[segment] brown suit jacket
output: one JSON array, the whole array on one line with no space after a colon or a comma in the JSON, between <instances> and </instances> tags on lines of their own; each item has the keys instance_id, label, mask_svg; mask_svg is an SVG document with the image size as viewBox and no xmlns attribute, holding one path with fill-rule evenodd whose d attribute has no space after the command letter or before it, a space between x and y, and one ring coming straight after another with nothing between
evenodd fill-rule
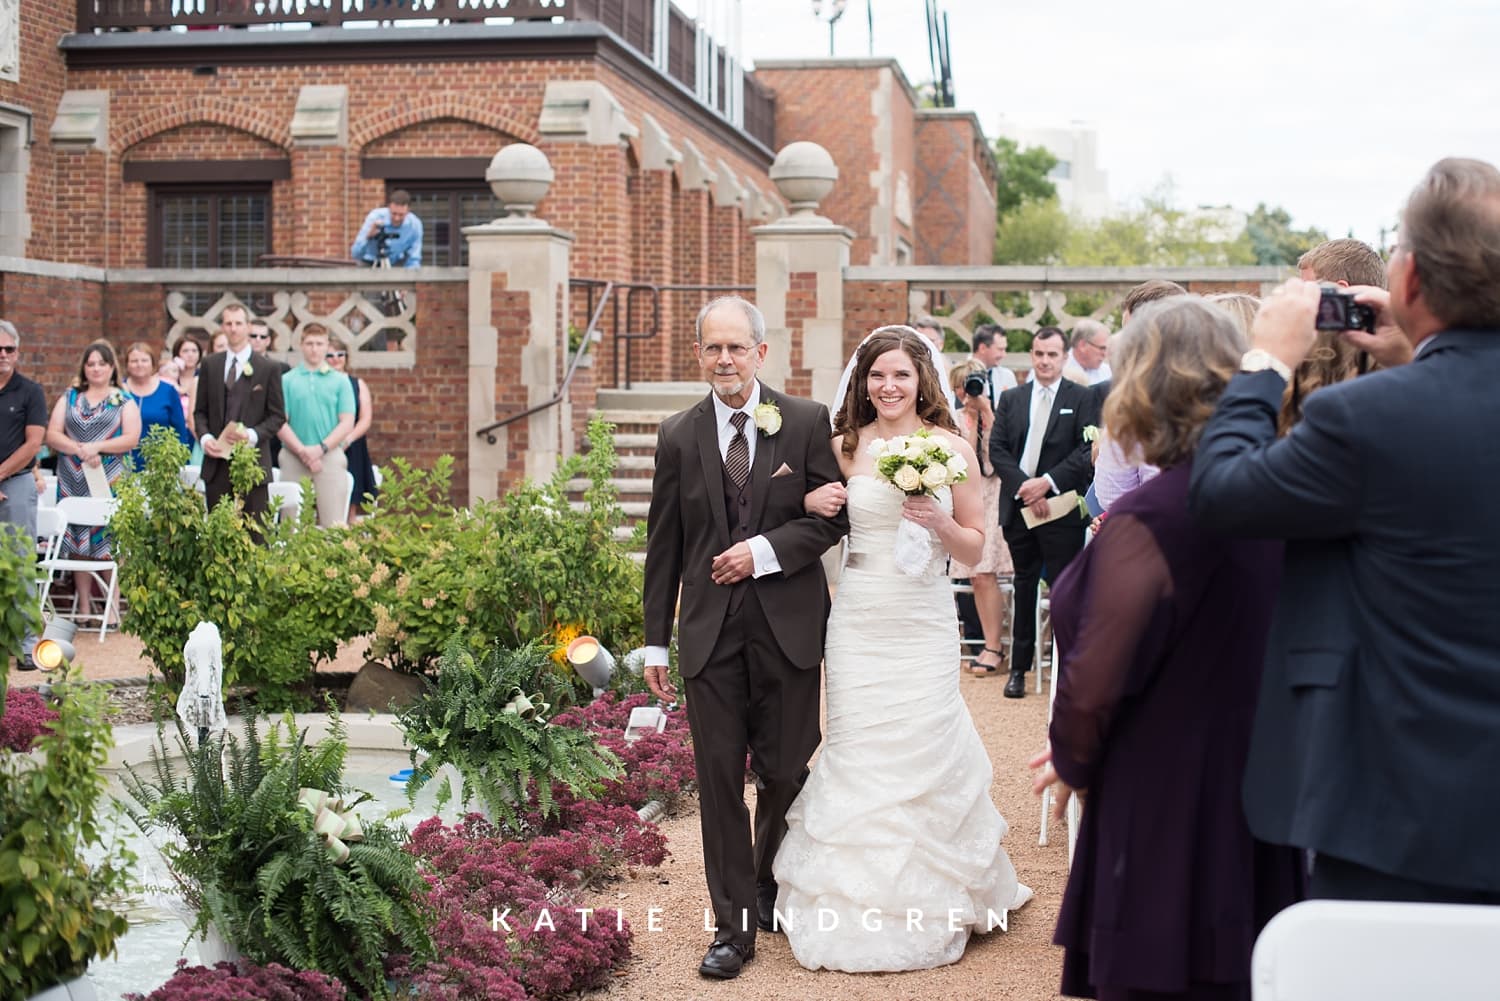
<instances>
[{"instance_id":1,"label":"brown suit jacket","mask_svg":"<svg viewBox=\"0 0 1500 1001\"><path fill-rule=\"evenodd\" d=\"M644 591L646 645L668 647L680 590L679 669L685 678L701 671L716 644L729 603L731 588L712 583L711 560L732 545L724 502L722 468L712 397L707 396L696 406L671 417L660 427L650 509ZM775 638L787 660L799 668L813 668L821 662L830 599L820 557L849 530L846 513L830 519L806 514L802 502L807 492L841 477L830 441L828 410L819 403L774 392L762 383L760 400L778 405L784 423L776 435L759 434L751 476L752 504L757 519L752 529L770 542L782 571L749 581L768 619L775 624ZM790 471L774 476L784 464Z\"/></svg>"}]
</instances>

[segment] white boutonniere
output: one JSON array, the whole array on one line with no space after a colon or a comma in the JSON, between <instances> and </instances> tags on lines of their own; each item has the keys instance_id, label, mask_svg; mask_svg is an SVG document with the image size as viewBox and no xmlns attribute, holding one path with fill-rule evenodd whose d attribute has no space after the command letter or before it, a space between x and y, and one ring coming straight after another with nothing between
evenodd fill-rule
<instances>
[{"instance_id":1,"label":"white boutonniere","mask_svg":"<svg viewBox=\"0 0 1500 1001\"><path fill-rule=\"evenodd\" d=\"M778 433L782 425L782 418L778 406L773 402L768 402L757 405L753 410L752 415L755 425L759 431L767 437L771 437Z\"/></svg>"},{"instance_id":2,"label":"white boutonniere","mask_svg":"<svg viewBox=\"0 0 1500 1001\"><path fill-rule=\"evenodd\" d=\"M123 392L119 388L115 388L109 394L106 399L106 403L111 406L116 407L122 406L125 399Z\"/></svg>"},{"instance_id":3,"label":"white boutonniere","mask_svg":"<svg viewBox=\"0 0 1500 1001\"><path fill-rule=\"evenodd\" d=\"M327 375L333 371L331 367L328 363L324 362L318 367L317 372L321 375Z\"/></svg>"},{"instance_id":4,"label":"white boutonniere","mask_svg":"<svg viewBox=\"0 0 1500 1001\"><path fill-rule=\"evenodd\" d=\"M1082 439L1086 442L1094 442L1098 440L1100 435L1100 430L1098 426L1093 424L1085 426L1082 430Z\"/></svg>"},{"instance_id":5,"label":"white boutonniere","mask_svg":"<svg viewBox=\"0 0 1500 1001\"><path fill-rule=\"evenodd\" d=\"M254 371L251 363L247 361L247 362L240 371L241 377L248 377L252 376Z\"/></svg>"}]
</instances>

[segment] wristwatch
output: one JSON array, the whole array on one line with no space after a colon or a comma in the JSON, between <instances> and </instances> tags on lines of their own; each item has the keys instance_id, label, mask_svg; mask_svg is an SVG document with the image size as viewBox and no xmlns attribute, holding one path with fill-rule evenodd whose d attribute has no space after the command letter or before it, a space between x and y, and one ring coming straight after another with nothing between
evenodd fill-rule
<instances>
[{"instance_id":1,"label":"wristwatch","mask_svg":"<svg viewBox=\"0 0 1500 1001\"><path fill-rule=\"evenodd\" d=\"M320 442L320 447L323 455L327 455L330 450L328 445L324 442Z\"/></svg>"},{"instance_id":2,"label":"wristwatch","mask_svg":"<svg viewBox=\"0 0 1500 1001\"><path fill-rule=\"evenodd\" d=\"M1242 357L1241 372L1253 372L1270 370L1281 376L1287 382L1291 381L1292 371L1286 364L1263 349L1257 348L1249 351Z\"/></svg>"}]
</instances>

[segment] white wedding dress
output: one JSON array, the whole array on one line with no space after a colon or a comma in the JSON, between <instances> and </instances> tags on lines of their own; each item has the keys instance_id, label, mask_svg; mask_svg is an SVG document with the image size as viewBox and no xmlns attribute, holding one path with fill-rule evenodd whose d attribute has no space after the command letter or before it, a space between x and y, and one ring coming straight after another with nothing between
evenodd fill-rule
<instances>
[{"instance_id":1,"label":"white wedding dress","mask_svg":"<svg viewBox=\"0 0 1500 1001\"><path fill-rule=\"evenodd\" d=\"M970 934L995 930L1002 914L1029 899L1000 843L1008 827L990 799L992 767L959 691L960 655L954 600L940 545L926 577L911 577L897 570L891 555L904 496L894 486L869 476L853 476L848 483L850 561L840 579L829 622L825 658L828 720L822 750L804 787L787 814L789 828L773 866L779 886L777 912L796 959L805 967L861 972L925 969L960 959ZM951 511L951 499L945 489L939 501Z\"/></svg>"}]
</instances>

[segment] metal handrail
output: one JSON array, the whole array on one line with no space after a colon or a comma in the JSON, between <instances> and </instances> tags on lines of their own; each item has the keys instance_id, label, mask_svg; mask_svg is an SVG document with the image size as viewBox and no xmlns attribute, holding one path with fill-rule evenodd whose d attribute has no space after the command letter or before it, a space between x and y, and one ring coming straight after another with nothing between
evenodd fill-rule
<instances>
[{"instance_id":1,"label":"metal handrail","mask_svg":"<svg viewBox=\"0 0 1500 1001\"><path fill-rule=\"evenodd\" d=\"M617 344L614 356L613 380L615 385L627 390L631 388L633 363L633 353L632 342L656 337L660 331L661 308L660 297L661 292L716 292L722 294L753 291L755 286L744 285L680 284L620 283L615 288L625 290L626 310L625 330L621 329L618 319L618 296L616 300L614 335L615 342L624 341L625 378L622 386L620 379L620 360L622 352ZM652 323L648 330L633 332L629 329L634 315L633 307L634 297L639 292L650 293L652 300Z\"/></svg>"},{"instance_id":2,"label":"metal handrail","mask_svg":"<svg viewBox=\"0 0 1500 1001\"><path fill-rule=\"evenodd\" d=\"M594 290L603 287L603 292L597 307L592 310L589 323L580 346L571 361L556 392L550 399L492 423L475 431L476 437L483 436L491 446L498 441L494 431L557 405L567 398L571 382L583 358L587 354L594 340L594 331L606 305L611 299L615 283L596 279L570 279L569 284L588 288L589 299L592 303Z\"/></svg>"}]
</instances>

